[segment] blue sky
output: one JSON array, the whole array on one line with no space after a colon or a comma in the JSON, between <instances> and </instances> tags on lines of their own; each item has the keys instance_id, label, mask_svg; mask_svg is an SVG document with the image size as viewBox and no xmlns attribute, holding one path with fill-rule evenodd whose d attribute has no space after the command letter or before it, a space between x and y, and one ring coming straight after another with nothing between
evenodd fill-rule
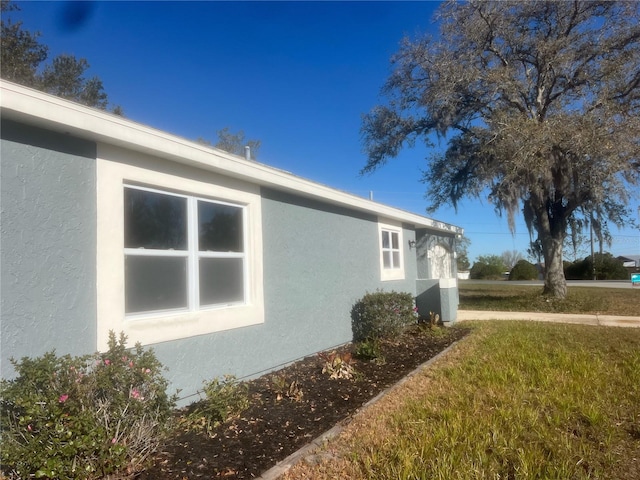
<instances>
[{"instance_id":1,"label":"blue sky","mask_svg":"<svg viewBox=\"0 0 640 480\"><path fill-rule=\"evenodd\" d=\"M390 72L390 59L403 37L436 31L431 18L438 2L218 2L112 1L108 2L77 2L72 10L69 2L16 2L22 10L11 14L11 19L24 21L24 29L41 32L40 41L49 46L50 59L63 52L87 59L92 66L89 74L100 77L111 102L120 105L129 119L193 140L199 137L215 141L217 131L228 126L231 131L243 130L248 138L262 140L257 160L326 185L365 197L372 191L374 200L420 214L426 214L425 185L420 182L426 158L434 151L422 145L407 150L371 175L359 176L359 172L366 162L360 135L361 115L385 100L379 92ZM506 219L497 216L488 201L470 200L463 202L456 213L452 208L442 208L430 217L463 227L470 241L469 256L472 261L479 255L515 250L525 253L530 240L522 219L517 222L515 235L510 234ZM636 229L612 229L614 243L607 249L615 255L640 254L640 232ZM637 197L632 211L639 210Z\"/></svg>"}]
</instances>

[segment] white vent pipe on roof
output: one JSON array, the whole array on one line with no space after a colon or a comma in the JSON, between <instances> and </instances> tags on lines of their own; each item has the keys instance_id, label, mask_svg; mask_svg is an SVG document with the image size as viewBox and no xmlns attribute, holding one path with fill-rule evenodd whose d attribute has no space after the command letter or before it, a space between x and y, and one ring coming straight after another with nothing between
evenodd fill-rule
<instances>
[{"instance_id":1,"label":"white vent pipe on roof","mask_svg":"<svg viewBox=\"0 0 640 480\"><path fill-rule=\"evenodd\" d=\"M247 160L251 160L251 149L248 145L244 147L245 155L245 159Z\"/></svg>"}]
</instances>

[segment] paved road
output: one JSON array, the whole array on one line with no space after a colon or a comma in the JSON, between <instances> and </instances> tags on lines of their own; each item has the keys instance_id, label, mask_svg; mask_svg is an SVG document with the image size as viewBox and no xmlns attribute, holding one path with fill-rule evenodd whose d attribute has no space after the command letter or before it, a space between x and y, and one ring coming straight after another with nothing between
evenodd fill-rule
<instances>
[{"instance_id":1,"label":"paved road","mask_svg":"<svg viewBox=\"0 0 640 480\"><path fill-rule=\"evenodd\" d=\"M583 280L585 281L568 280L567 283L568 287L575 286L586 287L609 288L628 288L626 289L635 288L640 290L640 286L636 285L634 288L629 280L623 281L619 280L603 281L597 281ZM511 285L543 286L543 281L519 281L491 280L459 280L460 285L483 284L504 284L505 282Z\"/></svg>"}]
</instances>

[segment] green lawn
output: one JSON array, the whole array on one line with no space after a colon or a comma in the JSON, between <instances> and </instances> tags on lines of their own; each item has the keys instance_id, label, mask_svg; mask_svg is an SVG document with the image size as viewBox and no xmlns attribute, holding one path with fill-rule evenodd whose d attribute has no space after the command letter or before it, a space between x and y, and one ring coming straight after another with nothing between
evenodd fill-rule
<instances>
[{"instance_id":1,"label":"green lawn","mask_svg":"<svg viewBox=\"0 0 640 480\"><path fill-rule=\"evenodd\" d=\"M339 437L325 446L324 454L329 459L314 466L298 465L285 478L291 479L543 479L640 479L640 329L632 329L518 322L473 322L474 333L432 367L417 375L355 419Z\"/></svg>"},{"instance_id":2,"label":"green lawn","mask_svg":"<svg viewBox=\"0 0 640 480\"><path fill-rule=\"evenodd\" d=\"M567 299L561 300L549 299L541 296L542 287L517 285L506 282L498 284L489 284L467 283L463 281L459 283L460 301L459 309L472 310L521 311L596 314L632 316L640 316L640 288L632 289L599 288L589 287L569 287Z\"/></svg>"}]
</instances>

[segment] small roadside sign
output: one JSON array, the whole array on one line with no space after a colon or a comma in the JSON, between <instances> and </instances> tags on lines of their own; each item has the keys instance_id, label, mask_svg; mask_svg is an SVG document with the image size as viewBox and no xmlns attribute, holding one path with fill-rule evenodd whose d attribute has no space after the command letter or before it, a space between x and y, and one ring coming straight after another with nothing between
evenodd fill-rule
<instances>
[{"instance_id":1,"label":"small roadside sign","mask_svg":"<svg viewBox=\"0 0 640 480\"><path fill-rule=\"evenodd\" d=\"M631 282L633 287L637 286L636 285L640 286L640 273L633 273L635 274L631 274Z\"/></svg>"}]
</instances>

